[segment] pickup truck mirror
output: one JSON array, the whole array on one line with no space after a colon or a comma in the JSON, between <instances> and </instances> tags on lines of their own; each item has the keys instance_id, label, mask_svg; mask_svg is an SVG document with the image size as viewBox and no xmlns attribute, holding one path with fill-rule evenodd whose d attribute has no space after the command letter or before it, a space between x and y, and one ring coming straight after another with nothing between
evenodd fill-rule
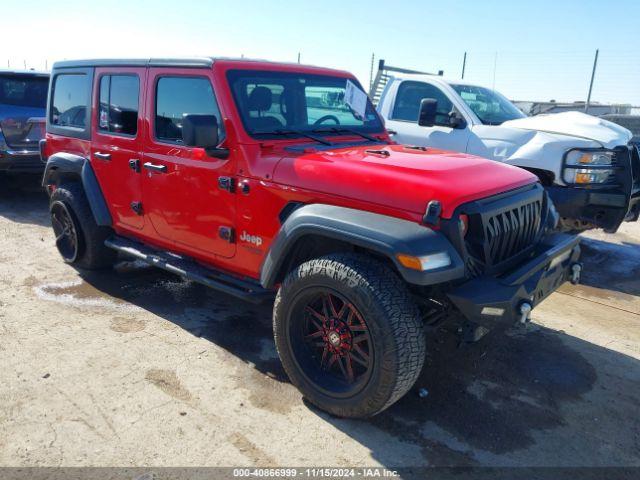
<instances>
[{"instance_id":1,"label":"pickup truck mirror","mask_svg":"<svg viewBox=\"0 0 640 480\"><path fill-rule=\"evenodd\" d=\"M455 129L463 129L467 126L465 119L456 111L453 112L449 114L449 126Z\"/></svg>"},{"instance_id":2,"label":"pickup truck mirror","mask_svg":"<svg viewBox=\"0 0 640 480\"><path fill-rule=\"evenodd\" d=\"M437 100L430 98L425 98L421 100L419 112L418 125L423 126L430 127L436 125Z\"/></svg>"},{"instance_id":3,"label":"pickup truck mirror","mask_svg":"<svg viewBox=\"0 0 640 480\"><path fill-rule=\"evenodd\" d=\"M226 158L229 153L228 149L218 148L220 142L219 137L219 127L217 117L213 115L204 115L192 114L183 116L182 131L183 141L186 146L203 148L208 155L217 158Z\"/></svg>"}]
</instances>

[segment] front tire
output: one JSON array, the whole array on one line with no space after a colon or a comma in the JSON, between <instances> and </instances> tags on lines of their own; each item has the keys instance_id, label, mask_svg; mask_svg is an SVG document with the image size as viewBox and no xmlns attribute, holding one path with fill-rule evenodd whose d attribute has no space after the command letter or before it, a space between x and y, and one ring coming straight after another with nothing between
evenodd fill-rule
<instances>
[{"instance_id":1,"label":"front tire","mask_svg":"<svg viewBox=\"0 0 640 480\"><path fill-rule=\"evenodd\" d=\"M52 225L56 239L56 245L65 262L82 269L93 270L112 267L117 260L117 253L105 246L104 242L112 232L110 228L98 226L96 223L83 190L79 184L67 184L57 187L50 197L50 210Z\"/></svg>"},{"instance_id":2,"label":"front tire","mask_svg":"<svg viewBox=\"0 0 640 480\"><path fill-rule=\"evenodd\" d=\"M418 309L405 285L393 270L368 256L354 254L335 254L305 262L287 275L276 297L273 318L276 346L284 368L292 382L312 404L336 416L357 418L373 416L387 408L400 398L413 386L423 366L425 355L425 335Z\"/></svg>"}]
</instances>

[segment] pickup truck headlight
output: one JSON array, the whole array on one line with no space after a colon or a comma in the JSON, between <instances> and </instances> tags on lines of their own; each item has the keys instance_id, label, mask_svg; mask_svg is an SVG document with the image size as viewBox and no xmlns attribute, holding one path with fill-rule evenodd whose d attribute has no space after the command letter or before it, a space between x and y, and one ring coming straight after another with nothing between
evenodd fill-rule
<instances>
[{"instance_id":1,"label":"pickup truck headlight","mask_svg":"<svg viewBox=\"0 0 640 480\"><path fill-rule=\"evenodd\" d=\"M569 184L592 184L605 183L613 173L613 168L605 168L613 165L614 152L606 150L571 150L565 154L563 180Z\"/></svg>"}]
</instances>

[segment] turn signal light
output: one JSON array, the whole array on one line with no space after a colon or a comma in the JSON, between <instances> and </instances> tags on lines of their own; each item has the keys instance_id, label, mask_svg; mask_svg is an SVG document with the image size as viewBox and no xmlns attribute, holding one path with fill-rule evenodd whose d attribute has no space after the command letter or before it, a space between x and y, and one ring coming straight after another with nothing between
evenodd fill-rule
<instances>
[{"instance_id":1,"label":"turn signal light","mask_svg":"<svg viewBox=\"0 0 640 480\"><path fill-rule=\"evenodd\" d=\"M409 269L420 271L424 271L436 269L448 266L451 264L451 259L447 252L438 252L419 257L401 253L397 254L396 257L400 264Z\"/></svg>"},{"instance_id":2,"label":"turn signal light","mask_svg":"<svg viewBox=\"0 0 640 480\"><path fill-rule=\"evenodd\" d=\"M422 271L422 264L419 258L417 257L404 254L397 254L396 257L401 264L405 267L410 269Z\"/></svg>"}]
</instances>

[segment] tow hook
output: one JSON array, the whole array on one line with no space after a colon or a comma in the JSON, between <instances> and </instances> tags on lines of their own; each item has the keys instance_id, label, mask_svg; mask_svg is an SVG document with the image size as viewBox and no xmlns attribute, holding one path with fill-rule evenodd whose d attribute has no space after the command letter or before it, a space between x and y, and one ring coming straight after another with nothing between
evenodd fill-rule
<instances>
[{"instance_id":1,"label":"tow hook","mask_svg":"<svg viewBox=\"0 0 640 480\"><path fill-rule=\"evenodd\" d=\"M571 275L570 282L576 286L579 282L581 277L582 267L583 266L578 263L574 263L571 268Z\"/></svg>"},{"instance_id":2,"label":"tow hook","mask_svg":"<svg viewBox=\"0 0 640 480\"><path fill-rule=\"evenodd\" d=\"M519 307L518 312L520 316L519 321L520 324L524 325L528 322L530 321L531 317L532 306L531 304L527 302L522 302Z\"/></svg>"}]
</instances>

